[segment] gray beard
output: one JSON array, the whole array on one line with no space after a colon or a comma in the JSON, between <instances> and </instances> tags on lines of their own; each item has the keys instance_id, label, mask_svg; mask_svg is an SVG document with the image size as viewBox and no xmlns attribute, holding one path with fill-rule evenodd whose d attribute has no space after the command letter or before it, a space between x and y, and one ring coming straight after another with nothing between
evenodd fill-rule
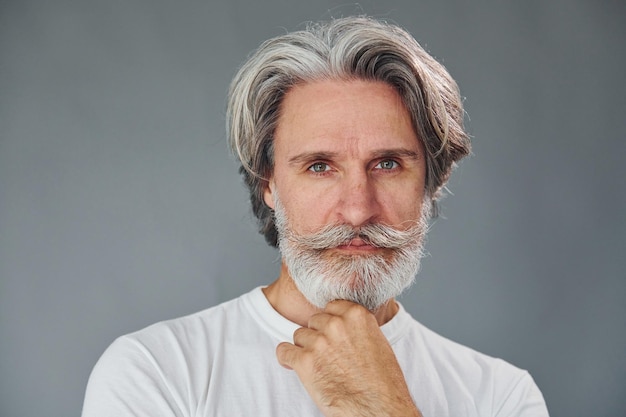
<instances>
[{"instance_id":1,"label":"gray beard","mask_svg":"<svg viewBox=\"0 0 626 417\"><path fill-rule=\"evenodd\" d=\"M372 224L363 226L356 229L348 225L330 225L310 234L298 234L291 229L283 206L275 194L275 222L279 237L278 242L282 258L297 288L311 304L319 308L324 308L328 302L335 300L348 300L359 304L373 312L389 300L398 296L413 283L420 266L420 262L423 255L423 245L428 226L430 201L425 198L422 207L421 218L406 230L400 230L381 224ZM374 254L341 254L331 253L329 249L346 244L355 237L359 237L372 245L383 249Z\"/></svg>"}]
</instances>

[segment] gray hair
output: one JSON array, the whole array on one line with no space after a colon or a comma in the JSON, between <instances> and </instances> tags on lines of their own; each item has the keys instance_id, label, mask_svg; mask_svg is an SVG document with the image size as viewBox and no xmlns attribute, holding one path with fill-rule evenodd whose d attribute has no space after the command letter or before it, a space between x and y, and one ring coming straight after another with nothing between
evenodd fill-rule
<instances>
[{"instance_id":1,"label":"gray hair","mask_svg":"<svg viewBox=\"0 0 626 417\"><path fill-rule=\"evenodd\" d=\"M425 51L410 34L400 27L366 17L347 17L326 22L311 24L304 30L289 33L266 41L255 51L237 73L230 86L227 114L227 128L231 148L241 162L240 171L249 190L253 211L259 222L260 231L270 245L277 246L277 234L272 210L264 203L263 194L273 170L273 137L279 117L281 103L286 93L295 85L321 80L349 80L358 79L384 82L395 88L411 116L413 127L424 145L426 153L426 177L425 192L430 198L433 216L437 213L437 201L455 163L470 152L470 142L463 126L464 113L457 85L443 66Z\"/></svg>"}]
</instances>

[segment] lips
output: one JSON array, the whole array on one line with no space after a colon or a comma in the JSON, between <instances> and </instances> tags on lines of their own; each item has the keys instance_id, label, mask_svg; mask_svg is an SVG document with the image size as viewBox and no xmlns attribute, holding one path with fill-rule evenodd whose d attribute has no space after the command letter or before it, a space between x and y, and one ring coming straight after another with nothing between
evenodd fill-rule
<instances>
[{"instance_id":1,"label":"lips","mask_svg":"<svg viewBox=\"0 0 626 417\"><path fill-rule=\"evenodd\" d=\"M378 248L362 238L357 237L352 239L348 243L344 244L338 246L337 249L346 250L364 251L371 250L375 250Z\"/></svg>"},{"instance_id":2,"label":"lips","mask_svg":"<svg viewBox=\"0 0 626 417\"><path fill-rule=\"evenodd\" d=\"M367 246L371 246L371 244L370 244L363 239L358 237L353 239L346 245L349 246L358 247Z\"/></svg>"}]
</instances>

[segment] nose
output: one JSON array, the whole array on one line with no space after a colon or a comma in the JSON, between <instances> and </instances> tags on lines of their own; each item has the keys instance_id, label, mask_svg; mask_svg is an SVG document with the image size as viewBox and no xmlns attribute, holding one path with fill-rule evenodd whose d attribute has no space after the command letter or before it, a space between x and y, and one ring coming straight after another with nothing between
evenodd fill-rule
<instances>
[{"instance_id":1,"label":"nose","mask_svg":"<svg viewBox=\"0 0 626 417\"><path fill-rule=\"evenodd\" d=\"M343 222L352 226L357 227L371 223L380 215L380 206L377 199L375 182L369 176L367 172L363 172L349 174L342 180L341 195L338 207L338 214Z\"/></svg>"}]
</instances>

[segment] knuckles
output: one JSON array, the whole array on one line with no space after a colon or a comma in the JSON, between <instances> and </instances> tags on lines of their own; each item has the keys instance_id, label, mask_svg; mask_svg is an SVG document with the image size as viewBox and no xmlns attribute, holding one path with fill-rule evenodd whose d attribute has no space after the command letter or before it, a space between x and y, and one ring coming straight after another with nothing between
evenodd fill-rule
<instances>
[{"instance_id":1,"label":"knuckles","mask_svg":"<svg viewBox=\"0 0 626 417\"><path fill-rule=\"evenodd\" d=\"M330 345L329 341L326 335L322 332L321 332L307 328L297 328L293 335L294 344L305 349L305 351L323 351L327 349Z\"/></svg>"},{"instance_id":2,"label":"knuckles","mask_svg":"<svg viewBox=\"0 0 626 417\"><path fill-rule=\"evenodd\" d=\"M346 311L345 316L350 319L360 321L365 320L371 316L372 316L371 312L364 307L358 304L352 304Z\"/></svg>"},{"instance_id":3,"label":"knuckles","mask_svg":"<svg viewBox=\"0 0 626 417\"><path fill-rule=\"evenodd\" d=\"M321 334L318 334L314 339L312 345L312 349L318 352L322 352L326 351L329 347L330 345L328 340L325 335Z\"/></svg>"},{"instance_id":4,"label":"knuckles","mask_svg":"<svg viewBox=\"0 0 626 417\"><path fill-rule=\"evenodd\" d=\"M293 335L294 344L301 346L302 340L304 337L305 333L309 331L309 329L301 327L301 328L296 329L293 334Z\"/></svg>"},{"instance_id":5,"label":"knuckles","mask_svg":"<svg viewBox=\"0 0 626 417\"><path fill-rule=\"evenodd\" d=\"M332 335L343 335L345 332L345 324L343 318L339 316L334 316L329 318L326 324L325 329L326 332Z\"/></svg>"}]
</instances>

